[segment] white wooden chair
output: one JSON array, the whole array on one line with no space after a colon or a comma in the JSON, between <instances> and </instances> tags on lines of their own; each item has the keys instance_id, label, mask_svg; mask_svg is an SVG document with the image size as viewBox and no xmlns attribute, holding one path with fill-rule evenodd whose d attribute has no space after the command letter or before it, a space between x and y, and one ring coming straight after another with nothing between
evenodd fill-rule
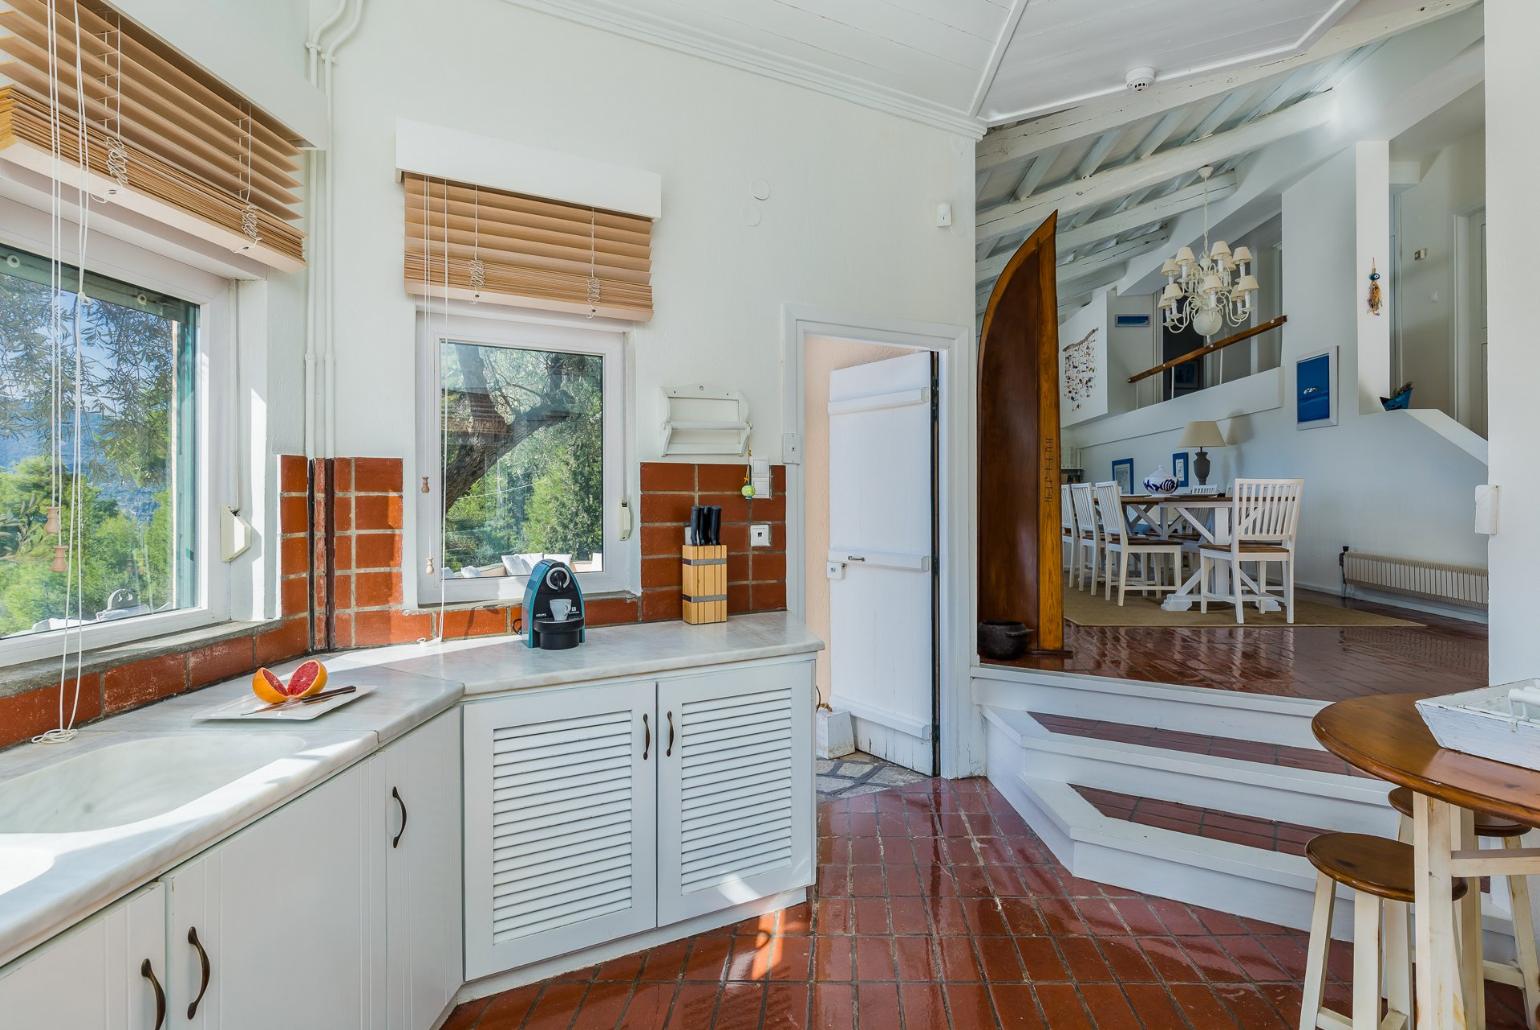
<instances>
[{"instance_id":1,"label":"white wooden chair","mask_svg":"<svg viewBox=\"0 0 1540 1030\"><path fill-rule=\"evenodd\" d=\"M1093 487L1089 484L1071 484L1070 490L1077 535L1076 542L1077 554L1075 586L1080 589L1085 589L1088 583L1094 593L1103 556L1102 537L1095 513Z\"/></svg>"},{"instance_id":2,"label":"white wooden chair","mask_svg":"<svg viewBox=\"0 0 1540 1030\"><path fill-rule=\"evenodd\" d=\"M1300 503L1304 481L1300 479L1236 479L1233 484L1230 540L1226 543L1203 543L1199 549L1200 579L1200 610L1206 614L1211 597L1211 566L1217 562L1228 562L1231 567L1232 598L1238 624L1244 624L1244 603L1254 600L1260 610L1267 599L1283 600L1287 622L1293 624L1295 615L1295 551ZM1268 565L1275 562L1283 565L1281 595L1269 595L1268 590ZM1257 565L1258 575L1254 579L1243 570L1243 563Z\"/></svg>"},{"instance_id":3,"label":"white wooden chair","mask_svg":"<svg viewBox=\"0 0 1540 1030\"><path fill-rule=\"evenodd\" d=\"M1078 545L1079 532L1076 523L1073 499L1070 484L1061 484L1061 538L1068 551L1065 567L1071 582L1077 579L1081 549Z\"/></svg>"},{"instance_id":4,"label":"white wooden chair","mask_svg":"<svg viewBox=\"0 0 1540 1030\"><path fill-rule=\"evenodd\" d=\"M1113 481L1095 484L1095 506L1101 522L1106 568L1106 598L1111 600L1113 568L1118 569L1118 605L1123 606L1128 586L1129 563L1132 556L1139 556L1141 579L1135 583L1134 589L1142 593L1174 592L1179 589L1182 544L1165 538L1130 533L1119 485ZM1162 557L1170 557L1171 582L1168 586L1161 582L1161 570L1166 563L1152 561Z\"/></svg>"}]
</instances>

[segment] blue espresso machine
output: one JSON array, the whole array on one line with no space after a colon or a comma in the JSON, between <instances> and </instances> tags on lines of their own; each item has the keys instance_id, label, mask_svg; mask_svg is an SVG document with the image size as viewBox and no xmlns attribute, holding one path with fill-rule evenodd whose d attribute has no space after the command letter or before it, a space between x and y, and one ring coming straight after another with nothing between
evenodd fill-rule
<instances>
[{"instance_id":1,"label":"blue espresso machine","mask_svg":"<svg viewBox=\"0 0 1540 1030\"><path fill-rule=\"evenodd\" d=\"M558 650L576 647L585 640L585 614L583 598L576 576L567 564L551 559L542 559L528 576L523 604L523 623L527 645L531 648Z\"/></svg>"}]
</instances>

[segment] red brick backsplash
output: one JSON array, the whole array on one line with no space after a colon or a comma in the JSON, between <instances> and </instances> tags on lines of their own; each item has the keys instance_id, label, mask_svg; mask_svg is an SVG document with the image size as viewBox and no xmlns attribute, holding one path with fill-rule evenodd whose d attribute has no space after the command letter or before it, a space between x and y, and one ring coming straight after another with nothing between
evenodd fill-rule
<instances>
[{"instance_id":1,"label":"red brick backsplash","mask_svg":"<svg viewBox=\"0 0 1540 1030\"><path fill-rule=\"evenodd\" d=\"M500 604L436 611L407 607L403 578L405 486L401 459L365 457L309 460L288 454L278 459L277 533L279 621L245 634L179 652L137 659L82 676L77 725L219 682L314 651L384 645L435 636L441 619L446 640L520 632L519 606ZM680 618L680 562L684 528L692 504L713 504L723 507L723 541L729 549L729 611L734 614L785 609L785 466L773 466L771 498L742 498L743 464L642 463L638 530L641 544L641 593L589 597L586 617L591 627ZM49 685L0 698L0 748L23 741L57 724L58 687ZM749 523L769 523L774 546L761 550L748 547Z\"/></svg>"}]
</instances>

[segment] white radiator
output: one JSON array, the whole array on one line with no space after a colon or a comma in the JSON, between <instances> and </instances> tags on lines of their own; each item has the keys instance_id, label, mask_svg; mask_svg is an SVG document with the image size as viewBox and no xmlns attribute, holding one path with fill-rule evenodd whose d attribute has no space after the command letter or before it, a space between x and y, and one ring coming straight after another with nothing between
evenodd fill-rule
<instances>
[{"instance_id":1,"label":"white radiator","mask_svg":"<svg viewBox=\"0 0 1540 1030\"><path fill-rule=\"evenodd\" d=\"M1416 559L1355 552L1344 547L1341 558L1345 586L1357 586L1383 592L1394 593L1469 607L1485 608L1488 603L1488 576L1486 568L1432 562Z\"/></svg>"}]
</instances>

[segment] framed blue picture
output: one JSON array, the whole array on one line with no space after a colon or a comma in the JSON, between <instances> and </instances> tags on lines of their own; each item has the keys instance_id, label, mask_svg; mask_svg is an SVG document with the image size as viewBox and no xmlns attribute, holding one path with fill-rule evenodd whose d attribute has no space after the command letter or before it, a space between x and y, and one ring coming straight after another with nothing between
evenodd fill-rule
<instances>
[{"instance_id":1,"label":"framed blue picture","mask_svg":"<svg viewBox=\"0 0 1540 1030\"><path fill-rule=\"evenodd\" d=\"M1189 475L1188 468L1189 456L1187 452L1173 453L1171 466L1173 477L1176 481L1179 488L1183 488L1189 486Z\"/></svg>"},{"instance_id":2,"label":"framed blue picture","mask_svg":"<svg viewBox=\"0 0 1540 1030\"><path fill-rule=\"evenodd\" d=\"M1121 493L1126 494L1133 494L1133 459L1119 459L1112 462L1112 479L1118 486Z\"/></svg>"},{"instance_id":3,"label":"framed blue picture","mask_svg":"<svg viewBox=\"0 0 1540 1030\"><path fill-rule=\"evenodd\" d=\"M1335 386L1337 375L1337 350L1336 347L1302 357L1296 361L1296 428L1303 429L1337 425L1338 412Z\"/></svg>"}]
</instances>

